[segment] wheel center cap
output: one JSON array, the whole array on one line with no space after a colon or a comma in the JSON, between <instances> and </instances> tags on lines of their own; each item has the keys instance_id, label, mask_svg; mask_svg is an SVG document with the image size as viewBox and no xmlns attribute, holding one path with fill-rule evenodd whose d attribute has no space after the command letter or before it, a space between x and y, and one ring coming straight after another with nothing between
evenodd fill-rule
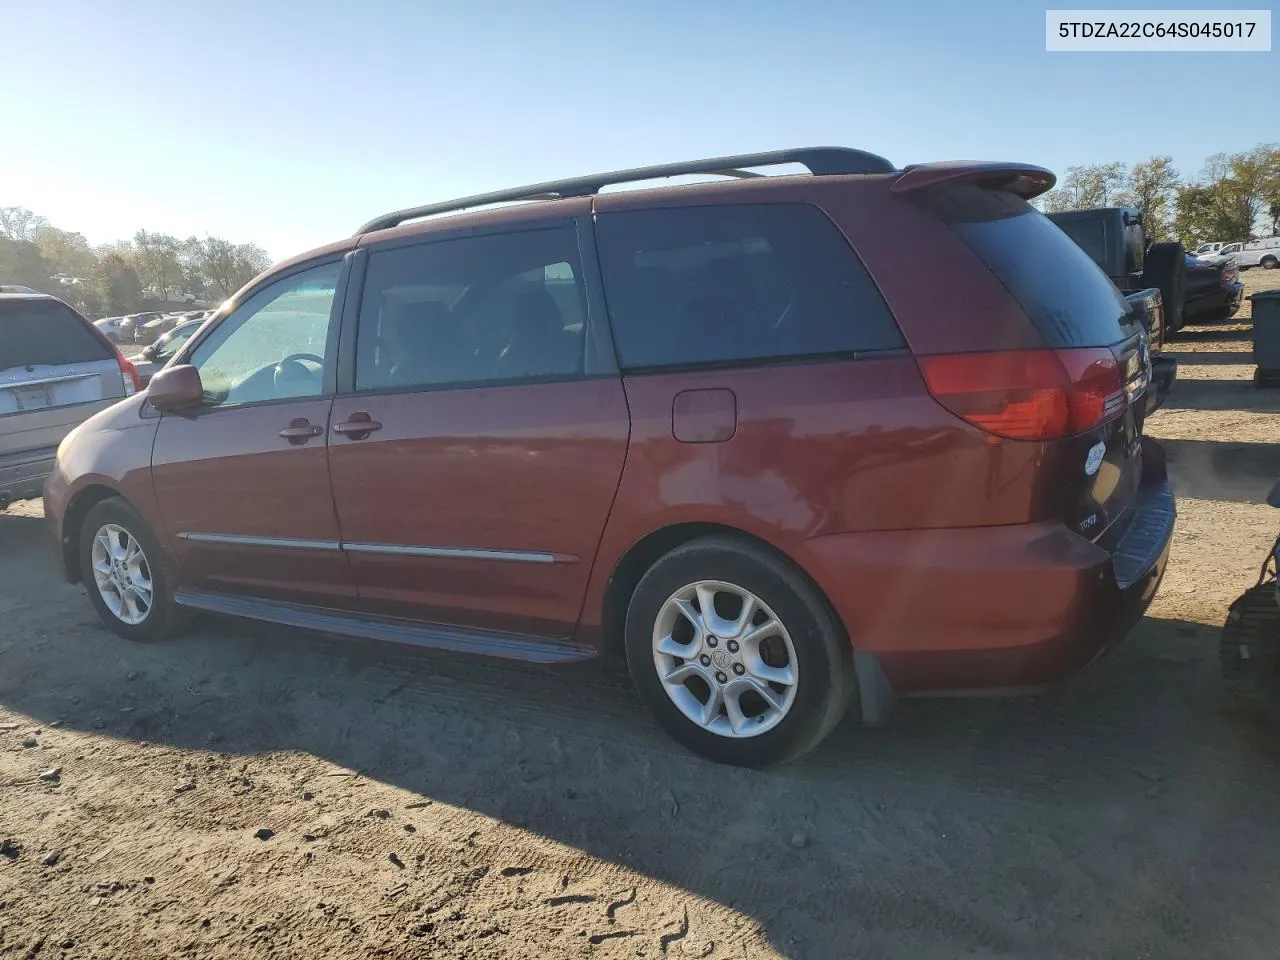
<instances>
[{"instance_id":1,"label":"wheel center cap","mask_svg":"<svg viewBox=\"0 0 1280 960\"><path fill-rule=\"evenodd\" d=\"M716 649L711 654L712 663L718 668L722 670L726 670L730 668L733 660L732 656L722 649Z\"/></svg>"}]
</instances>

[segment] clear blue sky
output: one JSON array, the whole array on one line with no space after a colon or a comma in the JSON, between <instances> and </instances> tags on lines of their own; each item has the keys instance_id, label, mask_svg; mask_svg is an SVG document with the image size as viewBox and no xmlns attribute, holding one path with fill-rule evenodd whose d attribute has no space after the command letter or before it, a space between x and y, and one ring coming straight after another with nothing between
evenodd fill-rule
<instances>
[{"instance_id":1,"label":"clear blue sky","mask_svg":"<svg viewBox=\"0 0 1280 960\"><path fill-rule=\"evenodd\" d=\"M829 0L592 2L445 3L371 0L365 2L12 0L4 4L3 145L0 149L0 205L25 205L98 243L129 236L138 228L259 242L277 259L338 237L384 210L506 186L627 166L798 145L839 144L873 149L898 164L947 158L1023 160L1052 167L1170 154L1184 174L1198 172L1206 155L1280 139L1280 54L1046 54L1043 4L1012 0L859 2Z\"/></svg>"}]
</instances>

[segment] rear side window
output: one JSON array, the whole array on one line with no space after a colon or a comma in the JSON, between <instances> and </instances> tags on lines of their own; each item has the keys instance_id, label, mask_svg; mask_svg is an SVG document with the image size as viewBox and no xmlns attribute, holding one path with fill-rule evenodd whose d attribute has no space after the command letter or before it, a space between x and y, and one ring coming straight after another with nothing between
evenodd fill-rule
<instances>
[{"instance_id":1,"label":"rear side window","mask_svg":"<svg viewBox=\"0 0 1280 960\"><path fill-rule=\"evenodd\" d=\"M628 369L850 355L904 347L903 339L883 299L842 235L820 210L808 205L715 205L711 206L609 213L598 216L597 235L606 294L622 366Z\"/></svg>"},{"instance_id":2,"label":"rear side window","mask_svg":"<svg viewBox=\"0 0 1280 960\"><path fill-rule=\"evenodd\" d=\"M69 307L55 300L0 300L0 370L26 366L73 364L113 359L112 352Z\"/></svg>"},{"instance_id":3,"label":"rear side window","mask_svg":"<svg viewBox=\"0 0 1280 960\"><path fill-rule=\"evenodd\" d=\"M1093 261L1101 266L1107 263L1106 234L1106 224L1100 220L1077 220L1073 221L1055 221L1056 225L1072 239Z\"/></svg>"},{"instance_id":4,"label":"rear side window","mask_svg":"<svg viewBox=\"0 0 1280 960\"><path fill-rule=\"evenodd\" d=\"M1014 194L964 185L922 194L919 203L947 222L1010 292L1052 348L1108 346L1125 339L1121 324L1131 308L1107 275L1076 242L1051 221Z\"/></svg>"},{"instance_id":5,"label":"rear side window","mask_svg":"<svg viewBox=\"0 0 1280 960\"><path fill-rule=\"evenodd\" d=\"M367 269L357 337L356 386L358 390L400 389L543 379L573 379L583 374L586 337L586 310L576 230L569 226L432 242L372 252Z\"/></svg>"}]
</instances>

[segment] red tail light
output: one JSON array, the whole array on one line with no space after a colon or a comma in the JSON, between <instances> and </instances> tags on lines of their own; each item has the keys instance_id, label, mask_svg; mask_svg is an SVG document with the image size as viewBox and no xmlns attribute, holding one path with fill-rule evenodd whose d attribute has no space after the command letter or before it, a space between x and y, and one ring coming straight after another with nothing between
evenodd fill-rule
<instances>
[{"instance_id":1,"label":"red tail light","mask_svg":"<svg viewBox=\"0 0 1280 960\"><path fill-rule=\"evenodd\" d=\"M129 396L139 391L142 387L140 375L130 360L125 357L118 347L113 345L114 351L121 374L125 395Z\"/></svg>"},{"instance_id":2,"label":"red tail light","mask_svg":"<svg viewBox=\"0 0 1280 960\"><path fill-rule=\"evenodd\" d=\"M1007 439L1046 440L1077 434L1104 422L1122 409L1125 401L1123 376L1111 351L1105 348L1041 350L926 356L916 358L930 393L951 412L987 432Z\"/></svg>"}]
</instances>

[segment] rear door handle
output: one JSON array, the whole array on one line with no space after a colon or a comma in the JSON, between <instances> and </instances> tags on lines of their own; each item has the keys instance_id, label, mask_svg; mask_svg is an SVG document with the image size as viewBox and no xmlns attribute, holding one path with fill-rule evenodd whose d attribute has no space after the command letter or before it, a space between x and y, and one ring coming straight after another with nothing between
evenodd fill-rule
<instances>
[{"instance_id":1,"label":"rear door handle","mask_svg":"<svg viewBox=\"0 0 1280 960\"><path fill-rule=\"evenodd\" d=\"M367 413L358 412L350 415L350 419L333 425L332 430L353 440L361 439L382 427L381 423L373 420Z\"/></svg>"},{"instance_id":2,"label":"rear door handle","mask_svg":"<svg viewBox=\"0 0 1280 960\"><path fill-rule=\"evenodd\" d=\"M305 418L296 418L288 426L280 431L279 436L288 440L291 444L298 445L305 443L310 439L319 436L323 433L323 428L312 424Z\"/></svg>"}]
</instances>

